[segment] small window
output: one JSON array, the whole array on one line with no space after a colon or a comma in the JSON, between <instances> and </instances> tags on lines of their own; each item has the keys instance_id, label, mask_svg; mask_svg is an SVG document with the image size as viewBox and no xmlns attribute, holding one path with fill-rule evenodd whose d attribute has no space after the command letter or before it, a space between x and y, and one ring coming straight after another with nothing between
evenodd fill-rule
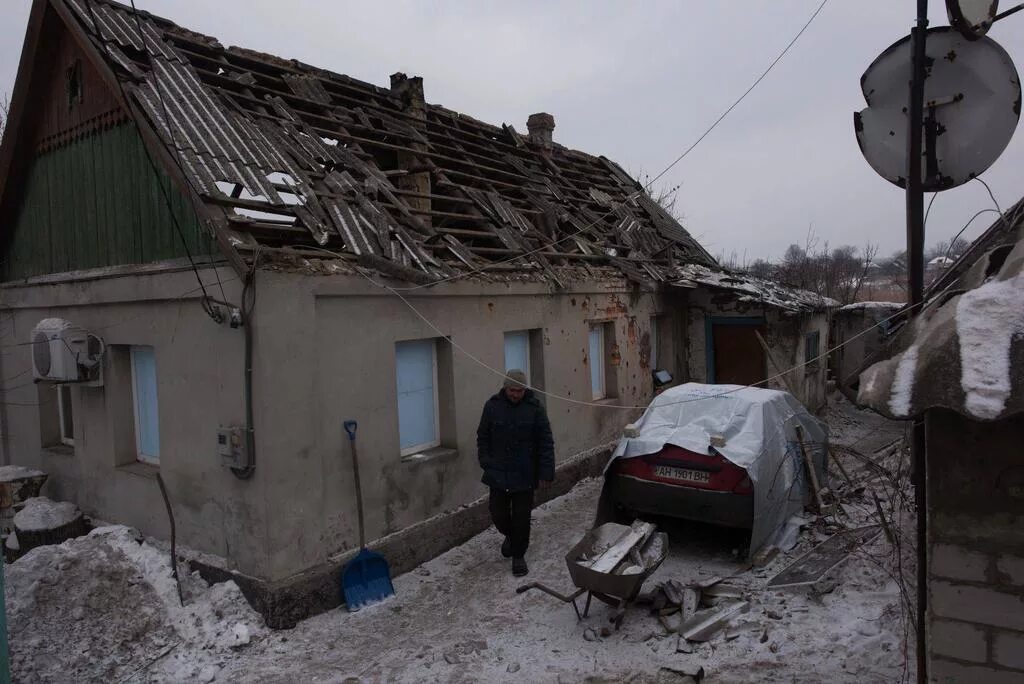
<instances>
[{"instance_id":1,"label":"small window","mask_svg":"<svg viewBox=\"0 0 1024 684\"><path fill-rule=\"evenodd\" d=\"M820 343L820 335L819 331L814 331L807 334L805 338L805 364L816 364L820 353L819 347Z\"/></svg>"},{"instance_id":2,"label":"small window","mask_svg":"<svg viewBox=\"0 0 1024 684\"><path fill-rule=\"evenodd\" d=\"M74 424L71 394L71 388L66 385L58 385L56 389L57 393L57 400L59 416L60 442L69 446L74 446Z\"/></svg>"},{"instance_id":3,"label":"small window","mask_svg":"<svg viewBox=\"0 0 1024 684\"><path fill-rule=\"evenodd\" d=\"M400 342L396 343L395 352L400 447L402 456L440 445L440 428L438 412L437 340L429 339Z\"/></svg>"},{"instance_id":4,"label":"small window","mask_svg":"<svg viewBox=\"0 0 1024 684\"><path fill-rule=\"evenodd\" d=\"M605 329L603 324L591 326L589 334L589 359L592 399L597 400L605 398L607 392L605 362Z\"/></svg>"},{"instance_id":5,"label":"small window","mask_svg":"<svg viewBox=\"0 0 1024 684\"><path fill-rule=\"evenodd\" d=\"M154 348L149 346L132 346L130 351L131 357L132 385L137 460L154 465L159 465L159 428L156 367Z\"/></svg>"},{"instance_id":6,"label":"small window","mask_svg":"<svg viewBox=\"0 0 1024 684\"><path fill-rule=\"evenodd\" d=\"M525 373L528 381L532 383L530 353L530 335L528 331L505 332L504 341L504 370L518 369Z\"/></svg>"}]
</instances>

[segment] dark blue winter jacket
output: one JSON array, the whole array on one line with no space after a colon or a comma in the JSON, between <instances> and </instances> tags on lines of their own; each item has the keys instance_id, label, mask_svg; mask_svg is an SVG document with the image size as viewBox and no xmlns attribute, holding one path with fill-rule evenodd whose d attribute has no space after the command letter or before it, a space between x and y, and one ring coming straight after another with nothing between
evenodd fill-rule
<instances>
[{"instance_id":1,"label":"dark blue winter jacket","mask_svg":"<svg viewBox=\"0 0 1024 684\"><path fill-rule=\"evenodd\" d=\"M482 482L489 487L510 491L523 491L537 488L539 480L550 481L554 480L554 446L550 423L543 405L530 390L526 391L522 400L517 404L512 404L502 390L488 400L484 407L477 434L478 457L483 473Z\"/></svg>"}]
</instances>

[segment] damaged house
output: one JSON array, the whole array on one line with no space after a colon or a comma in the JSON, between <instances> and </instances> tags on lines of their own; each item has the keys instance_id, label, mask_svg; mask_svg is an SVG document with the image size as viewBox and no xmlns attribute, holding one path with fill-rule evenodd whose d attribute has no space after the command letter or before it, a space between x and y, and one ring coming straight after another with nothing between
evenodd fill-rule
<instances>
[{"instance_id":1,"label":"damaged house","mask_svg":"<svg viewBox=\"0 0 1024 684\"><path fill-rule=\"evenodd\" d=\"M535 113L522 134L512 125L492 126L425 100L423 80L395 73L386 89L291 60L234 47L107 0L35 0L0 158L0 219L3 345L2 462L38 467L50 474L45 494L75 502L92 515L166 539L171 529L155 475L165 482L181 544L223 560L203 565L206 572L230 571L273 626L281 626L338 602L337 569L358 544L353 479L342 422L357 420L368 536L400 572L467 538L487 525L475 451L475 431L483 402L498 388L504 368L521 367L549 405L560 467L556 492L603 465L601 451L653 396L656 368L681 381L760 383L791 390L812 410L824 402L824 350L830 301L727 272L615 162L563 147L553 140L554 117ZM33 343L34 330L51 336L57 344Z\"/></svg>"}]
</instances>

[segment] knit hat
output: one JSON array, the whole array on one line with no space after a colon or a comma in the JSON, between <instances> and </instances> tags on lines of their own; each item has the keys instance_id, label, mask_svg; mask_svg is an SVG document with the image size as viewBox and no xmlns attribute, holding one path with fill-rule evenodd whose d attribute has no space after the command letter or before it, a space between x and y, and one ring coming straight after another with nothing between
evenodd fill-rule
<instances>
[{"instance_id":1,"label":"knit hat","mask_svg":"<svg viewBox=\"0 0 1024 684\"><path fill-rule=\"evenodd\" d=\"M515 387L526 388L528 382L525 374L522 370L516 369L509 369L506 372L503 384L503 388Z\"/></svg>"}]
</instances>

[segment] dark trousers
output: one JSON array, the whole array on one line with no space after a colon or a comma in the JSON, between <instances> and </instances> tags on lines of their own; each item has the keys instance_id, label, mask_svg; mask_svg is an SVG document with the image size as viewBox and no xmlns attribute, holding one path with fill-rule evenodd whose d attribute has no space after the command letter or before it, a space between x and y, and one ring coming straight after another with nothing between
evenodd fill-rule
<instances>
[{"instance_id":1,"label":"dark trousers","mask_svg":"<svg viewBox=\"0 0 1024 684\"><path fill-rule=\"evenodd\" d=\"M510 539L512 554L513 559L523 557L529 545L531 514L534 496L534 490L511 492L499 489L491 488L489 502L490 513L493 522L498 531Z\"/></svg>"}]
</instances>

